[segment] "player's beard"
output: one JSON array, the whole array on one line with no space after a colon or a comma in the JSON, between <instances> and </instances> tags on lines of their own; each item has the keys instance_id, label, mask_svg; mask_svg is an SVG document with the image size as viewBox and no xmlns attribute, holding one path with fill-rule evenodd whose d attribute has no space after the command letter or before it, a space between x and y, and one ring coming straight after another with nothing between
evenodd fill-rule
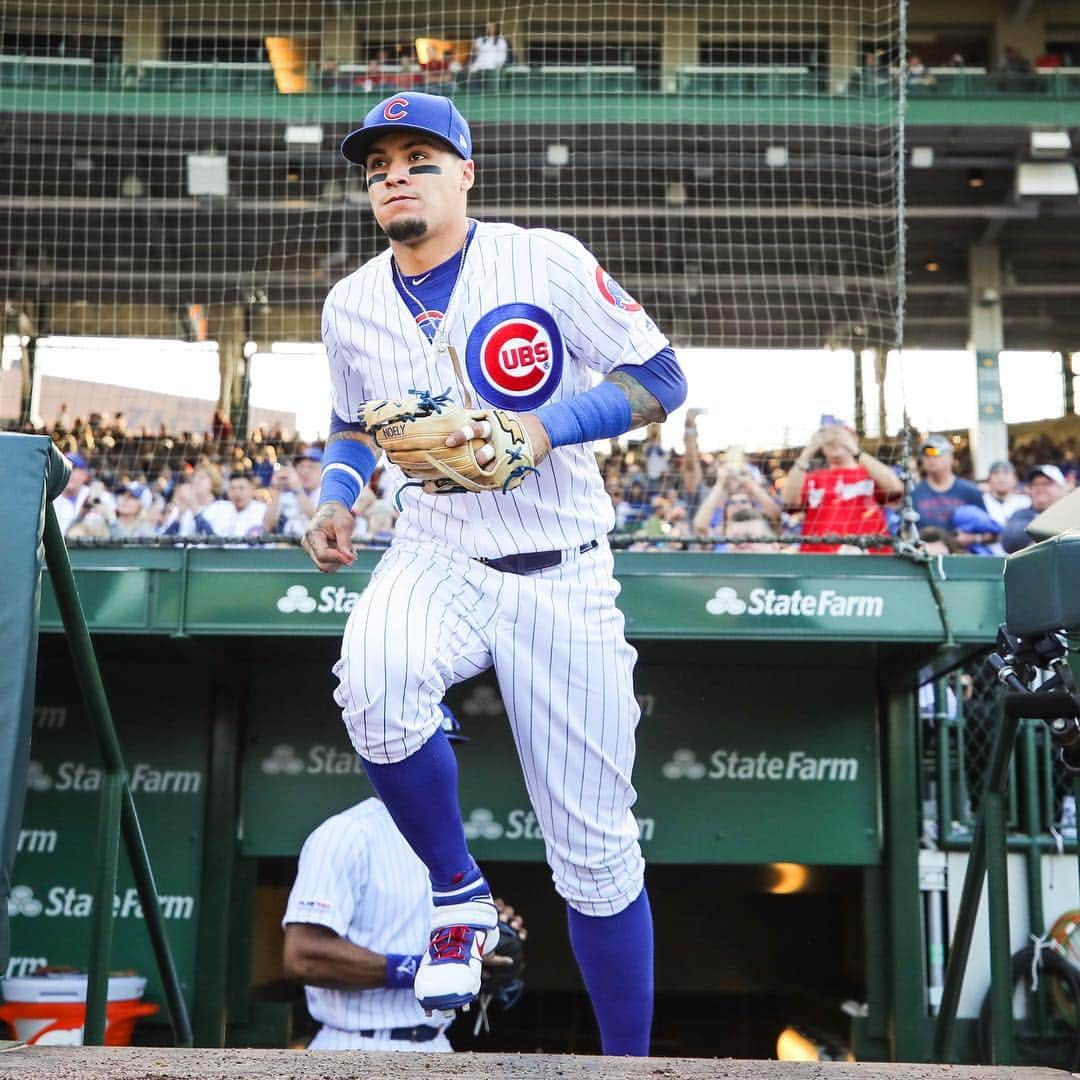
<instances>
[{"instance_id":1,"label":"player's beard","mask_svg":"<svg viewBox=\"0 0 1080 1080\"><path fill-rule=\"evenodd\" d=\"M421 239L426 235L428 227L426 220L420 217L413 217L394 220L387 225L385 229L386 234L391 240L405 243Z\"/></svg>"}]
</instances>

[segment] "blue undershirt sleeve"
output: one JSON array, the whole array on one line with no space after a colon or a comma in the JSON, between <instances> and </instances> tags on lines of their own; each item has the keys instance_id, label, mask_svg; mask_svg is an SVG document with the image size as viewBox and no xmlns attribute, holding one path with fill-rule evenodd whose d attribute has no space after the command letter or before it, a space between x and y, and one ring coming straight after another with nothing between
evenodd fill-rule
<instances>
[{"instance_id":1,"label":"blue undershirt sleeve","mask_svg":"<svg viewBox=\"0 0 1080 1080\"><path fill-rule=\"evenodd\" d=\"M616 437L631 429L633 418L630 404L622 390L611 382L605 381L588 391L568 400L543 406L534 413L547 430L552 447L589 442L599 439ZM613 371L622 371L637 381L657 399L667 414L679 407L686 398L686 380L671 348L667 347L642 365L615 367Z\"/></svg>"},{"instance_id":2,"label":"blue undershirt sleeve","mask_svg":"<svg viewBox=\"0 0 1080 1080\"><path fill-rule=\"evenodd\" d=\"M685 401L687 393L687 382L673 350L667 347L640 366L617 366L614 370L624 372L636 380L655 397L664 409L665 414L669 415Z\"/></svg>"}]
</instances>

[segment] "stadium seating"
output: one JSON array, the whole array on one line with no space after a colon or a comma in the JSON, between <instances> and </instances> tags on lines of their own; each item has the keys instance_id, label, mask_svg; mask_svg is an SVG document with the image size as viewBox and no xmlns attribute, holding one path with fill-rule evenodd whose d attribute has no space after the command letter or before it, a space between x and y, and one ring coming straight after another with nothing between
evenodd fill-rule
<instances>
[{"instance_id":1,"label":"stadium seating","mask_svg":"<svg viewBox=\"0 0 1080 1080\"><path fill-rule=\"evenodd\" d=\"M679 68L676 77L676 90L681 93L711 96L783 96L816 94L820 92L820 78L806 66L751 65L710 65L706 66L686 66Z\"/></svg>"},{"instance_id":2,"label":"stadium seating","mask_svg":"<svg viewBox=\"0 0 1080 1080\"><path fill-rule=\"evenodd\" d=\"M115 62L99 64L87 57L0 55L0 86L70 90L97 88L189 93L196 92L238 95L278 93L270 63L145 60L136 67ZM657 74L631 65L517 65L475 76L459 72L451 83L426 85L424 71L404 72L397 65L385 65L375 79L366 79L367 65L343 65L332 82L313 73L310 84L314 93L380 94L421 87L435 92L477 89L511 96L624 95L656 90ZM983 67L930 67L917 76L908 78L907 88L910 98L971 100L1011 98L1062 100L1080 98L1080 67L1039 68L1029 73L989 72ZM823 71L806 65L686 65L659 79L660 91L700 97L807 97L827 94ZM847 81L846 92L849 96L874 97L888 93L893 76L884 71L858 71Z\"/></svg>"}]
</instances>

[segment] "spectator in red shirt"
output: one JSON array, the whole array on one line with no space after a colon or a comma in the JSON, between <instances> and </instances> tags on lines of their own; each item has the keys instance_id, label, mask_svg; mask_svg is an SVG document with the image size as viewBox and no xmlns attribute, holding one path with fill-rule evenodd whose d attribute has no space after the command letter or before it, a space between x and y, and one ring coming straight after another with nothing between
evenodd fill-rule
<instances>
[{"instance_id":1,"label":"spectator in red shirt","mask_svg":"<svg viewBox=\"0 0 1080 1080\"><path fill-rule=\"evenodd\" d=\"M901 498L904 486L892 469L867 452L860 450L857 437L851 430L841 425L827 425L816 431L788 474L782 492L782 500L786 510L804 510L802 532L803 538L826 535L847 536L882 534L888 532L882 505ZM802 543L802 552L832 553L839 550L839 545ZM807 472L816 454L824 456L826 467ZM889 548L879 548L879 552L888 552Z\"/></svg>"}]
</instances>

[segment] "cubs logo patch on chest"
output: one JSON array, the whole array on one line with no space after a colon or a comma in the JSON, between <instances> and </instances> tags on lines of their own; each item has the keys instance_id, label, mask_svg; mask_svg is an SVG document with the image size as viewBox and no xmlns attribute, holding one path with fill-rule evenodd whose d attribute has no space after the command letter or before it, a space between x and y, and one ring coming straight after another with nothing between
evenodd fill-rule
<instances>
[{"instance_id":1,"label":"cubs logo patch on chest","mask_svg":"<svg viewBox=\"0 0 1080 1080\"><path fill-rule=\"evenodd\" d=\"M466 349L466 364L470 380L480 396L494 406L522 411L534 409L551 397L560 381L563 367L563 343L555 320L547 311L535 305L524 303L503 304L486 313L475 325L469 336Z\"/></svg>"}]
</instances>

